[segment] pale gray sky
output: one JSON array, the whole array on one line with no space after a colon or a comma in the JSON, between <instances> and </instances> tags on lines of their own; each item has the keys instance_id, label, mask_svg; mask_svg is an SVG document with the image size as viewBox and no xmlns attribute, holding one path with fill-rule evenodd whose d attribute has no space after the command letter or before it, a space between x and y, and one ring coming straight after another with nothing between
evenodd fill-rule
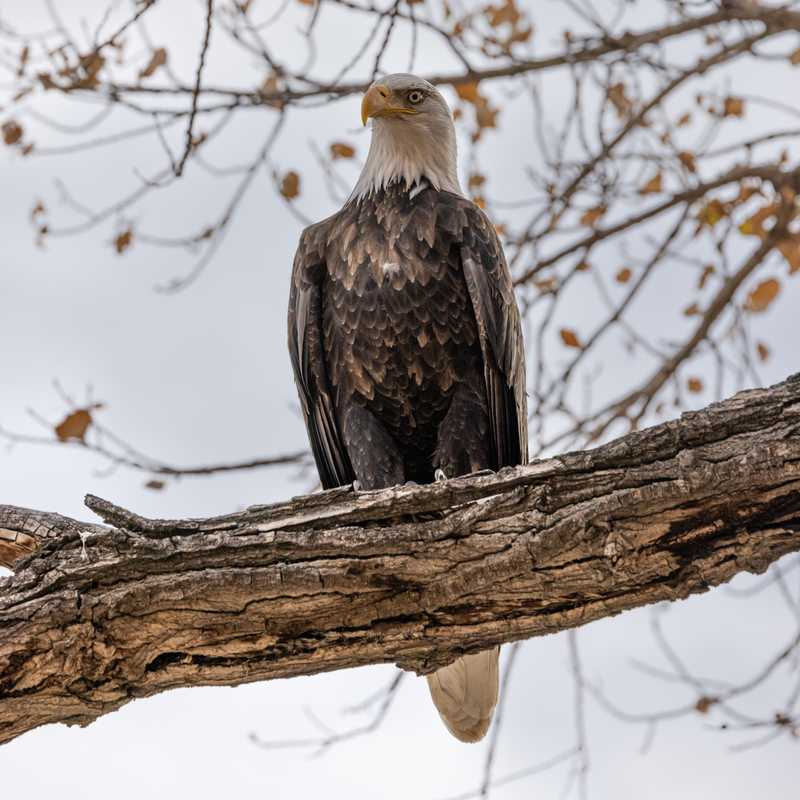
<instances>
[{"instance_id":1,"label":"pale gray sky","mask_svg":"<svg viewBox=\"0 0 800 800\"><path fill-rule=\"evenodd\" d=\"M66 410L51 386L54 378L81 401L91 383L94 398L107 404L98 417L145 452L177 465L233 460L296 449L305 442L285 349L285 311L291 258L301 226L276 196L266 171L260 172L215 261L191 288L174 296L154 292L154 286L186 273L193 263L183 252L135 246L121 258L112 251L113 219L90 234L50 240L45 250L37 249L26 217L36 197L46 200L53 224L68 219L52 183L60 178L81 201L99 208L140 184L135 169L149 175L162 161L159 142L150 137L78 155L22 159L0 150L0 295L5 300L0 323L0 423L13 430L39 432L25 412L29 406L56 422ZM133 703L84 730L53 726L35 731L0 749L0 788L9 796L77 798L258 795L273 798L441 798L468 790L478 783L486 746L463 746L447 735L430 702L424 680L407 679L385 724L374 735L353 740L312 761L301 751L260 751L246 739L250 730L266 739L310 736L316 732L304 708L339 729L361 720L339 712L390 680L393 667L385 666L242 687L180 690ZM740 754L729 747L743 738L711 730L718 717L697 715L660 726L650 749L642 754L643 726L620 724L591 701L587 709L593 798L775 798L795 795L800 774L797 744L787 738ZM89 491L153 516L205 515L284 498L308 487L290 468L174 482L160 493L144 489L145 476L126 470L100 477L103 461L75 450L21 446L0 453L0 501L90 519L81 499ZM752 677L793 632L792 620L775 590L741 600L722 589L661 610L673 644L698 672L734 682ZM497 763L497 776L546 760L574 744L573 694L565 636L555 635L527 643L515 671ZM586 675L627 711L647 712L695 700L684 688L644 675L631 666L632 657L665 666L648 626L651 609L588 625L578 636ZM302 213L315 220L335 210L307 143L350 140L363 155L369 140L358 119L358 97L295 115L271 156L276 170L297 169L303 176ZM156 194L130 217L149 233L189 233L215 217L233 187L191 167L182 185ZM488 133L481 152L492 173L491 196L525 194L521 163L536 163L528 110L512 103L502 119L503 133ZM178 74L190 77L202 24L196 1L173 0L152 12L151 37L167 46ZM767 384L796 371L796 286L759 323L758 334L775 344L773 359L761 372ZM217 164L238 163L256 152L274 119L274 111L247 111L207 156ZM739 93L770 91L796 102L798 75L787 67L758 71L745 62L727 74ZM679 339L685 330L665 311L682 303L685 276L669 274L636 315L664 328L664 340ZM364 30L332 13L320 50L319 73L331 73L351 54ZM570 768L566 765L496 791L497 798L559 798ZM642 358L619 357L620 340L610 336L598 391L609 393L648 365ZM223 47L209 68L212 79L250 86L261 72L255 61ZM0 18L35 30L45 4L36 0L0 0ZM299 7L268 36L303 63L297 27L307 11ZM791 675L784 669L756 698L754 710L773 709L790 689ZM64 18L97 20L106 4L100 0L56 0ZM564 25L559 4L547 2L536 20L544 47ZM64 123L76 124L93 109L48 96L47 112ZM420 41L420 70L453 68L450 58L431 38ZM589 321L598 311L579 289L563 312L567 320ZM549 114L565 105L564 76L553 74L543 86ZM742 121L734 139L777 124L763 109ZM21 115L41 148L71 141ZM383 61L387 72L406 69L406 50L400 42ZM644 10L631 23L646 26L657 22ZM125 129L131 121L122 115L106 130Z\"/></svg>"}]
</instances>

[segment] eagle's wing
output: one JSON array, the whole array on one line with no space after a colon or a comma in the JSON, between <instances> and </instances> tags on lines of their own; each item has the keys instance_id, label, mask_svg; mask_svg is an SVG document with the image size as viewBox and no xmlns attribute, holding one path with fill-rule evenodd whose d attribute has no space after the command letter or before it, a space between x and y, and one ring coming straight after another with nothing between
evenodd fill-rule
<instances>
[{"instance_id":1,"label":"eagle's wing","mask_svg":"<svg viewBox=\"0 0 800 800\"><path fill-rule=\"evenodd\" d=\"M484 362L484 370L490 421L499 467L527 463L527 414L525 365L520 316L515 300L512 281L502 248L493 225L479 208L470 203L466 211L468 225L462 233L461 253L462 267L476 318Z\"/></svg>"},{"instance_id":2,"label":"eagle's wing","mask_svg":"<svg viewBox=\"0 0 800 800\"><path fill-rule=\"evenodd\" d=\"M294 261L289 303L288 324L289 350L303 415L323 488L327 489L352 483L355 477L338 425L322 347L322 282L325 271L324 253L325 221L303 231Z\"/></svg>"}]
</instances>

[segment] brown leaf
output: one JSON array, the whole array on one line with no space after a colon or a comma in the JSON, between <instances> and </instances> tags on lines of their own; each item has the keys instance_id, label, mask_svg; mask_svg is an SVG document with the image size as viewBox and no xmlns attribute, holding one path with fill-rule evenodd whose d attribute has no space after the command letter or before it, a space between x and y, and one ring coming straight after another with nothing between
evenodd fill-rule
<instances>
[{"instance_id":1,"label":"brown leaf","mask_svg":"<svg viewBox=\"0 0 800 800\"><path fill-rule=\"evenodd\" d=\"M29 56L29 49L28 45L24 45L21 50L19 58L17 73L17 77L22 77L24 74L26 66L28 62Z\"/></svg>"},{"instance_id":2,"label":"brown leaf","mask_svg":"<svg viewBox=\"0 0 800 800\"><path fill-rule=\"evenodd\" d=\"M114 246L117 253L120 254L124 253L133 243L133 231L129 228L118 234L114 241Z\"/></svg>"},{"instance_id":3,"label":"brown leaf","mask_svg":"<svg viewBox=\"0 0 800 800\"><path fill-rule=\"evenodd\" d=\"M632 275L632 271L626 267L619 270L616 275L615 279L618 283L623 284L628 283Z\"/></svg>"},{"instance_id":4,"label":"brown leaf","mask_svg":"<svg viewBox=\"0 0 800 800\"><path fill-rule=\"evenodd\" d=\"M533 33L533 27L514 27L511 33L506 39L506 43L507 45L527 42L531 37Z\"/></svg>"},{"instance_id":5,"label":"brown leaf","mask_svg":"<svg viewBox=\"0 0 800 800\"><path fill-rule=\"evenodd\" d=\"M554 293L558 287L558 280L556 276L546 277L547 278L534 279L533 283L541 293Z\"/></svg>"},{"instance_id":6,"label":"brown leaf","mask_svg":"<svg viewBox=\"0 0 800 800\"><path fill-rule=\"evenodd\" d=\"M476 104L476 120L479 130L487 128L496 128L497 117L500 112L496 109L492 108L488 102L485 100Z\"/></svg>"},{"instance_id":7,"label":"brown leaf","mask_svg":"<svg viewBox=\"0 0 800 800\"><path fill-rule=\"evenodd\" d=\"M752 313L760 313L766 310L779 294L781 286L778 280L771 278L762 282L754 289L749 294L745 303L744 309Z\"/></svg>"},{"instance_id":8,"label":"brown leaf","mask_svg":"<svg viewBox=\"0 0 800 800\"><path fill-rule=\"evenodd\" d=\"M0 129L2 132L3 140L5 144L10 146L18 143L21 139L24 132L22 127L14 120L12 119L5 122Z\"/></svg>"},{"instance_id":9,"label":"brown leaf","mask_svg":"<svg viewBox=\"0 0 800 800\"><path fill-rule=\"evenodd\" d=\"M355 153L355 149L351 146L347 144L339 142L335 142L330 145L330 152L332 160L343 159L349 159L354 157Z\"/></svg>"},{"instance_id":10,"label":"brown leaf","mask_svg":"<svg viewBox=\"0 0 800 800\"><path fill-rule=\"evenodd\" d=\"M756 348L759 359L763 362L765 362L770 358L771 352L768 346L764 343L760 341L756 343Z\"/></svg>"},{"instance_id":11,"label":"brown leaf","mask_svg":"<svg viewBox=\"0 0 800 800\"><path fill-rule=\"evenodd\" d=\"M717 698L709 696L702 696L696 701L695 708L700 714L707 714L711 707L718 702Z\"/></svg>"},{"instance_id":12,"label":"brown leaf","mask_svg":"<svg viewBox=\"0 0 800 800\"><path fill-rule=\"evenodd\" d=\"M163 480L156 479L152 479L144 484L145 488L157 491L163 490L166 484Z\"/></svg>"},{"instance_id":13,"label":"brown leaf","mask_svg":"<svg viewBox=\"0 0 800 800\"><path fill-rule=\"evenodd\" d=\"M621 83L617 83L608 88L608 98L613 105L620 119L624 119L630 116L633 105L632 101L627 97L625 84Z\"/></svg>"},{"instance_id":14,"label":"brown leaf","mask_svg":"<svg viewBox=\"0 0 800 800\"><path fill-rule=\"evenodd\" d=\"M796 66L800 65L800 48L796 49L790 56L789 60L792 65Z\"/></svg>"},{"instance_id":15,"label":"brown leaf","mask_svg":"<svg viewBox=\"0 0 800 800\"><path fill-rule=\"evenodd\" d=\"M710 264L705 265L705 266L698 282L698 289L704 289L709 279L716 271L715 267Z\"/></svg>"},{"instance_id":16,"label":"brown leaf","mask_svg":"<svg viewBox=\"0 0 800 800\"><path fill-rule=\"evenodd\" d=\"M800 272L800 234L796 234L790 238L782 240L776 245L778 249L786 259L789 265L789 275Z\"/></svg>"},{"instance_id":17,"label":"brown leaf","mask_svg":"<svg viewBox=\"0 0 800 800\"><path fill-rule=\"evenodd\" d=\"M763 238L767 232L763 224L777 213L779 206L774 203L770 203L759 209L739 226L739 231L744 235L753 235Z\"/></svg>"},{"instance_id":18,"label":"brown leaf","mask_svg":"<svg viewBox=\"0 0 800 800\"><path fill-rule=\"evenodd\" d=\"M688 390L692 393L698 393L702 392L703 388L703 383L701 379L697 377L690 377L687 381L687 386Z\"/></svg>"},{"instance_id":19,"label":"brown leaf","mask_svg":"<svg viewBox=\"0 0 800 800\"><path fill-rule=\"evenodd\" d=\"M93 421L89 408L74 410L60 423L54 429L57 437L62 442L74 439L83 442L86 432Z\"/></svg>"},{"instance_id":20,"label":"brown leaf","mask_svg":"<svg viewBox=\"0 0 800 800\"><path fill-rule=\"evenodd\" d=\"M264 104L270 107L281 109L285 108L286 102L285 98L279 95L285 88L284 84L277 75L273 73L266 77L259 88L258 93L263 99Z\"/></svg>"},{"instance_id":21,"label":"brown leaf","mask_svg":"<svg viewBox=\"0 0 800 800\"><path fill-rule=\"evenodd\" d=\"M599 220L607 212L607 207L603 206L597 206L586 211L580 218L580 224L587 227L594 227Z\"/></svg>"},{"instance_id":22,"label":"brown leaf","mask_svg":"<svg viewBox=\"0 0 800 800\"><path fill-rule=\"evenodd\" d=\"M105 63L105 58L100 53L95 51L85 55L80 58L80 65L83 71L83 76L75 79L75 86L79 88L94 88L99 85L98 75Z\"/></svg>"},{"instance_id":23,"label":"brown leaf","mask_svg":"<svg viewBox=\"0 0 800 800\"><path fill-rule=\"evenodd\" d=\"M486 180L485 176L479 173L474 172L469 175L468 182L468 188L473 191L481 188L485 184Z\"/></svg>"},{"instance_id":24,"label":"brown leaf","mask_svg":"<svg viewBox=\"0 0 800 800\"><path fill-rule=\"evenodd\" d=\"M691 123L691 112L686 112L676 121L676 127L683 127Z\"/></svg>"},{"instance_id":25,"label":"brown leaf","mask_svg":"<svg viewBox=\"0 0 800 800\"><path fill-rule=\"evenodd\" d=\"M139 79L150 77L156 72L158 68L165 65L168 59L168 55L165 48L157 48L152 53L150 59L145 67L138 74Z\"/></svg>"},{"instance_id":26,"label":"brown leaf","mask_svg":"<svg viewBox=\"0 0 800 800\"><path fill-rule=\"evenodd\" d=\"M724 99L723 112L723 116L728 117L743 117L745 112L745 104L743 99L731 96L729 96Z\"/></svg>"},{"instance_id":27,"label":"brown leaf","mask_svg":"<svg viewBox=\"0 0 800 800\"><path fill-rule=\"evenodd\" d=\"M300 177L298 173L294 171L289 171L284 176L280 185L280 192L284 198L291 200L297 197L300 193Z\"/></svg>"},{"instance_id":28,"label":"brown leaf","mask_svg":"<svg viewBox=\"0 0 800 800\"><path fill-rule=\"evenodd\" d=\"M727 216L728 212L727 207L717 198L711 200L699 210L697 218L701 226L707 226L712 228L720 221Z\"/></svg>"},{"instance_id":29,"label":"brown leaf","mask_svg":"<svg viewBox=\"0 0 800 800\"><path fill-rule=\"evenodd\" d=\"M559 332L563 343L569 347L581 349L581 345L576 333L572 329L562 328Z\"/></svg>"},{"instance_id":30,"label":"brown leaf","mask_svg":"<svg viewBox=\"0 0 800 800\"><path fill-rule=\"evenodd\" d=\"M697 303L693 303L684 309L683 314L688 317L695 316L699 315L701 312L699 307Z\"/></svg>"},{"instance_id":31,"label":"brown leaf","mask_svg":"<svg viewBox=\"0 0 800 800\"><path fill-rule=\"evenodd\" d=\"M191 146L193 150L197 149L207 141L209 133L202 131L192 138Z\"/></svg>"},{"instance_id":32,"label":"brown leaf","mask_svg":"<svg viewBox=\"0 0 800 800\"><path fill-rule=\"evenodd\" d=\"M661 172L657 172L639 191L639 195L644 195L656 193L660 193L662 190L662 176Z\"/></svg>"},{"instance_id":33,"label":"brown leaf","mask_svg":"<svg viewBox=\"0 0 800 800\"><path fill-rule=\"evenodd\" d=\"M482 98L478 90L478 82L470 82L468 83L461 83L454 86L456 92L459 98L467 102L475 104L481 100Z\"/></svg>"},{"instance_id":34,"label":"brown leaf","mask_svg":"<svg viewBox=\"0 0 800 800\"><path fill-rule=\"evenodd\" d=\"M688 151L682 151L678 153L678 158L685 169L692 173L696 173L696 163L694 154Z\"/></svg>"},{"instance_id":35,"label":"brown leaf","mask_svg":"<svg viewBox=\"0 0 800 800\"><path fill-rule=\"evenodd\" d=\"M80 58L80 63L87 77L94 78L99 72L105 64L105 57L98 52L94 51Z\"/></svg>"},{"instance_id":36,"label":"brown leaf","mask_svg":"<svg viewBox=\"0 0 800 800\"><path fill-rule=\"evenodd\" d=\"M487 6L486 13L490 26L496 28L505 23L516 26L522 15L516 7L514 0L505 0L505 4L498 6Z\"/></svg>"}]
</instances>

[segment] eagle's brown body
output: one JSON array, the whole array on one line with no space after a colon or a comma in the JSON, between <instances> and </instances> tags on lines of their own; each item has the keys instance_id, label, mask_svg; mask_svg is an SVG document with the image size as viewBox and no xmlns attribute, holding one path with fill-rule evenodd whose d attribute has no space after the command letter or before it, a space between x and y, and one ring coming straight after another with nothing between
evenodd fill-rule
<instances>
[{"instance_id":1,"label":"eagle's brown body","mask_svg":"<svg viewBox=\"0 0 800 800\"><path fill-rule=\"evenodd\" d=\"M495 231L481 210L459 195L426 187L415 196L397 184L346 205L339 213L305 230L295 259L289 313L289 346L306 422L323 486L328 488L358 480L363 488L379 488L407 481L430 482L439 468L447 477L524 462L526 455L524 373L520 324L508 272Z\"/></svg>"}]
</instances>

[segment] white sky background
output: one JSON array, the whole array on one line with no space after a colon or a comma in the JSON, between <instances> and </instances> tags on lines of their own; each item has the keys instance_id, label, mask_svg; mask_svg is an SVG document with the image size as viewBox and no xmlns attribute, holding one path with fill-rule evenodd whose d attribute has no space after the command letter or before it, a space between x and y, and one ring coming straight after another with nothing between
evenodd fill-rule
<instances>
[{"instance_id":1,"label":"white sky background","mask_svg":"<svg viewBox=\"0 0 800 800\"><path fill-rule=\"evenodd\" d=\"M134 170L150 175L163 164L162 150L152 136L67 157L18 158L0 151L0 296L5 301L0 319L0 423L13 430L39 432L25 412L29 406L56 422L67 411L51 386L54 378L82 402L91 383L94 398L107 404L98 418L145 452L175 464L219 462L293 450L306 444L285 349L285 314L291 258L301 227L276 194L267 172L261 170L215 261L190 289L174 295L158 294L153 287L188 272L193 261L181 251L135 246L121 258L113 252L114 219L85 236L50 240L45 250L36 249L27 218L35 197L46 200L53 224L68 219L52 184L59 177L79 199L98 209L140 184ZM486 747L460 745L445 732L430 702L424 680L407 679L382 729L311 761L303 751L261 751L248 742L247 732L282 739L316 734L303 707L338 729L361 720L339 712L389 681L393 667L385 666L229 689L189 689L135 702L83 730L54 726L35 731L0 749L0 790L9 796L62 797L220 796L440 798L473 788L479 780ZM660 726L648 752L640 753L644 727L617 723L591 701L587 709L593 798L793 797L800 777L799 746L786 738L754 750L732 753L729 746L744 739L710 729L719 716L694 716ZM173 482L161 493L142 488L147 476L123 470L101 478L102 461L73 449L22 447L0 452L0 501L90 519L81 501L87 490L151 516L207 515L284 498L308 488L289 468ZM747 680L793 635L792 619L774 589L745 600L722 590L662 609L671 641L697 672L732 681ZM546 760L574 744L574 710L565 636L550 636L526 644L515 671L496 769L497 776ZM626 710L644 712L695 701L684 688L645 676L630 665L633 657L665 666L648 627L649 609L587 626L578 636L586 675ZM359 127L358 97L294 115L271 157L276 170L297 169L304 178L299 210L313 220L335 211L308 145L345 140L365 154L370 134ZM154 195L130 216L140 228L167 235L193 232L215 218L234 186L190 166L182 184ZM487 132L479 152L491 175L488 194L497 200L525 196L521 164L537 164L528 109L516 103L501 113L501 133ZM202 20L197 2L172 0L148 15L151 37L169 48L171 64L188 82L197 56ZM757 334L772 344L774 356L761 372L766 384L797 370L794 286L758 324ZM256 152L274 119L274 111L247 110L206 156L219 165L242 162ZM726 73L738 92L797 99L800 73L780 64L768 72L744 61ZM316 74L331 75L366 34L346 15L325 17ZM637 313L664 325L664 339L680 339L686 332L666 310L686 306L682 276L670 274ZM259 82L261 65L222 45L209 65L209 81L245 86ZM615 392L648 364L621 351L621 341L611 336L597 392ZM570 767L565 766L495 791L497 798L559 798ZM37 0L0 0L0 17L25 31L40 27L43 5ZM297 28L307 12L300 8L268 33L284 56L296 47L295 66L304 60ZM566 25L560 4L544 2L536 19L542 52ZM785 669L755 700L753 711L776 709L793 685ZM453 62L437 42L422 38L419 71L454 69ZM105 2L56 0L65 19L100 19ZM62 122L76 124L93 109L52 96L46 110ZM731 141L780 124L763 108L738 123ZM563 313L577 326L598 316L592 301L578 290ZM567 100L562 74L548 73L543 89L554 116ZM72 141L20 115L40 148ZM386 71L406 70L408 50L399 41L383 61ZM631 27L648 27L660 21L645 11L631 17ZM112 118L106 132L130 127L130 118ZM171 139L176 150L184 132L178 126Z\"/></svg>"}]
</instances>

